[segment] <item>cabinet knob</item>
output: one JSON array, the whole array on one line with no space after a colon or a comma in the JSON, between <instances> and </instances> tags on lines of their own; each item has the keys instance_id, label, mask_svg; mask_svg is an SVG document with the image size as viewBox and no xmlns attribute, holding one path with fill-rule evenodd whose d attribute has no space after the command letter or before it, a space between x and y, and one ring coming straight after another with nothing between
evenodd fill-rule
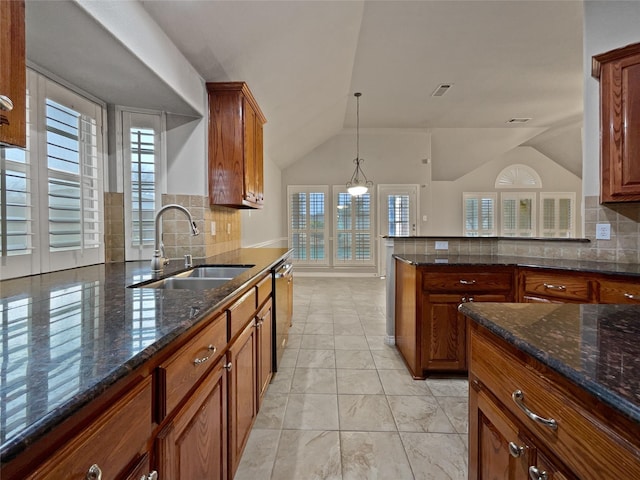
<instances>
[{"instance_id":1,"label":"cabinet knob","mask_svg":"<svg viewBox=\"0 0 640 480\"><path fill-rule=\"evenodd\" d=\"M5 111L9 111L13 110L14 106L14 105L10 98L4 95L0 95L0 110Z\"/></svg>"},{"instance_id":2,"label":"cabinet knob","mask_svg":"<svg viewBox=\"0 0 640 480\"><path fill-rule=\"evenodd\" d=\"M530 466L529 469L529 476L531 480L546 480L548 479L548 475L546 471L541 472L538 468L534 466Z\"/></svg>"},{"instance_id":3,"label":"cabinet knob","mask_svg":"<svg viewBox=\"0 0 640 480\"><path fill-rule=\"evenodd\" d=\"M232 367L232 362L230 362L226 364L222 367L224 368L228 371L231 371Z\"/></svg>"},{"instance_id":4,"label":"cabinet knob","mask_svg":"<svg viewBox=\"0 0 640 480\"><path fill-rule=\"evenodd\" d=\"M85 480L101 480L102 478L102 472L100 468L97 464L93 464L88 470L85 477Z\"/></svg>"},{"instance_id":5,"label":"cabinet knob","mask_svg":"<svg viewBox=\"0 0 640 480\"><path fill-rule=\"evenodd\" d=\"M543 285L545 289L552 290L560 291L564 291L566 290L566 286L562 285L557 285L545 283Z\"/></svg>"},{"instance_id":6,"label":"cabinet knob","mask_svg":"<svg viewBox=\"0 0 640 480\"><path fill-rule=\"evenodd\" d=\"M509 442L508 446L510 455L515 458L517 458L521 456L524 452L525 448L524 446L519 446L513 442Z\"/></svg>"},{"instance_id":7,"label":"cabinet knob","mask_svg":"<svg viewBox=\"0 0 640 480\"><path fill-rule=\"evenodd\" d=\"M636 301L640 300L640 297L639 297L636 295L628 293L624 293L624 297L631 300L636 300Z\"/></svg>"},{"instance_id":8,"label":"cabinet knob","mask_svg":"<svg viewBox=\"0 0 640 480\"><path fill-rule=\"evenodd\" d=\"M149 474L141 476L139 480L158 480L158 475L157 471L153 471L149 473Z\"/></svg>"},{"instance_id":9,"label":"cabinet knob","mask_svg":"<svg viewBox=\"0 0 640 480\"><path fill-rule=\"evenodd\" d=\"M476 284L476 280L468 280L460 279L459 282L460 284L465 285L472 285Z\"/></svg>"}]
</instances>

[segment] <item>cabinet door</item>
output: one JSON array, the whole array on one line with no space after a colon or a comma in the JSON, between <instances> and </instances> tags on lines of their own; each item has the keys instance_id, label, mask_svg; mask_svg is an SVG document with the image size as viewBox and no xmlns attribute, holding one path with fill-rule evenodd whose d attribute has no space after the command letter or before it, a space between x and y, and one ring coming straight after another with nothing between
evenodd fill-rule
<instances>
[{"instance_id":1,"label":"cabinet door","mask_svg":"<svg viewBox=\"0 0 640 480\"><path fill-rule=\"evenodd\" d=\"M0 108L0 145L4 144L22 147L26 147L26 76L25 53L25 5L23 0L13 1L1 0L0 5L0 57L2 64L0 71L0 96L6 97L12 102L13 106L10 110Z\"/></svg>"},{"instance_id":2,"label":"cabinet door","mask_svg":"<svg viewBox=\"0 0 640 480\"><path fill-rule=\"evenodd\" d=\"M485 393L477 390L471 386L469 398L470 423L469 452L469 480L525 480L529 478L528 470L535 451L519 436L517 427Z\"/></svg>"},{"instance_id":3,"label":"cabinet door","mask_svg":"<svg viewBox=\"0 0 640 480\"><path fill-rule=\"evenodd\" d=\"M248 101L244 98L243 102L244 116L243 120L244 122L244 199L249 202L254 203L256 202L256 129L256 115Z\"/></svg>"},{"instance_id":4,"label":"cabinet door","mask_svg":"<svg viewBox=\"0 0 640 480\"><path fill-rule=\"evenodd\" d=\"M224 356L207 376L188 401L179 411L173 419L159 434L157 440L157 454L159 478L166 480L196 480L205 479L227 480L227 378Z\"/></svg>"},{"instance_id":5,"label":"cabinet door","mask_svg":"<svg viewBox=\"0 0 640 480\"><path fill-rule=\"evenodd\" d=\"M637 133L640 128L640 44L634 44L594 57L594 75L600 78L601 123L601 202L640 201L640 195L640 138Z\"/></svg>"},{"instance_id":6,"label":"cabinet door","mask_svg":"<svg viewBox=\"0 0 640 480\"><path fill-rule=\"evenodd\" d=\"M423 370L444 371L457 371L464 372L467 368L466 349L467 351L466 332L467 322L466 317L458 312L458 307L461 303L469 301L482 302L507 302L507 296L500 294L476 294L470 293L462 296L458 294L425 294L423 300L422 349L422 366Z\"/></svg>"},{"instance_id":7,"label":"cabinet door","mask_svg":"<svg viewBox=\"0 0 640 480\"><path fill-rule=\"evenodd\" d=\"M258 337L257 344L258 350L257 354L258 358L258 408L271 379L272 374L273 330L273 319L272 302L268 301L259 313L256 320L256 324Z\"/></svg>"},{"instance_id":8,"label":"cabinet door","mask_svg":"<svg viewBox=\"0 0 640 480\"><path fill-rule=\"evenodd\" d=\"M251 321L231 346L229 350L229 361L231 365L229 372L229 458L232 477L238 465L244 448L257 413L257 373L256 334L255 321Z\"/></svg>"}]
</instances>

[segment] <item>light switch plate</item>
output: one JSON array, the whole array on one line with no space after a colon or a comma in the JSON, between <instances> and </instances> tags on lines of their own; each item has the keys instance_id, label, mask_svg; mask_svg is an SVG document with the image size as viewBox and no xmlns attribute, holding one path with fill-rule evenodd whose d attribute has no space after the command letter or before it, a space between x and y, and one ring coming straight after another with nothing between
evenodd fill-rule
<instances>
[{"instance_id":1,"label":"light switch plate","mask_svg":"<svg viewBox=\"0 0 640 480\"><path fill-rule=\"evenodd\" d=\"M435 244L435 249L438 250L448 250L448 241L436 241Z\"/></svg>"},{"instance_id":2,"label":"light switch plate","mask_svg":"<svg viewBox=\"0 0 640 480\"><path fill-rule=\"evenodd\" d=\"M599 240L610 240L611 237L610 232L610 224L600 223L596 225L596 239Z\"/></svg>"},{"instance_id":3,"label":"light switch plate","mask_svg":"<svg viewBox=\"0 0 640 480\"><path fill-rule=\"evenodd\" d=\"M215 221L211 221L211 235L214 236L216 235L216 223Z\"/></svg>"}]
</instances>

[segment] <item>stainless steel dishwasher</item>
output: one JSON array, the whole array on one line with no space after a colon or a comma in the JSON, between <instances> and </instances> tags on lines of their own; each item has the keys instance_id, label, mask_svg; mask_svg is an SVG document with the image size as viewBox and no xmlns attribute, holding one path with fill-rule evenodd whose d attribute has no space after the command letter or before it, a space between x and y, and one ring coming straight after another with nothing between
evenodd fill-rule
<instances>
[{"instance_id":1,"label":"stainless steel dishwasher","mask_svg":"<svg viewBox=\"0 0 640 480\"><path fill-rule=\"evenodd\" d=\"M289 255L275 267L273 269L273 290L275 293L274 297L275 327L273 330L273 366L274 372L276 372L288 341L288 332L292 322L293 308L293 265Z\"/></svg>"}]
</instances>

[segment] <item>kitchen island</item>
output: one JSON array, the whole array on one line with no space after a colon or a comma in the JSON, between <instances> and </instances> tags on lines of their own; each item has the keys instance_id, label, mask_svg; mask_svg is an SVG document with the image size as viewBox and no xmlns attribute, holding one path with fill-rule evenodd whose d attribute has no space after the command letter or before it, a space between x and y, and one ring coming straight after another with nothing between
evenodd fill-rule
<instances>
[{"instance_id":1,"label":"kitchen island","mask_svg":"<svg viewBox=\"0 0 640 480\"><path fill-rule=\"evenodd\" d=\"M217 322L221 325L221 347L209 355L223 355L234 338L227 330L227 316L248 311L245 323L263 313L256 310L272 305L265 300L271 297L270 269L289 253L287 248L238 249L194 263L205 265L244 265L250 268L218 288L198 290L176 289L129 288L130 285L154 279L148 261L97 265L0 282L2 381L0 385L2 478L8 478L45 460L66 440L91 427L94 417L128 392L136 390L140 384L141 396L149 401L144 414L147 437L141 449L153 450L153 436L171 414L154 393L160 386L171 392L161 381L170 381L174 350ZM186 270L182 261L172 261L163 274L167 276ZM165 363L168 380L156 373ZM246 298L247 308L238 302Z\"/></svg>"},{"instance_id":2,"label":"kitchen island","mask_svg":"<svg viewBox=\"0 0 640 480\"><path fill-rule=\"evenodd\" d=\"M601 479L640 478L640 321L640 307L624 305L580 305L493 303L464 303L458 308L469 320L470 437L469 442L469 479L473 480L501 473L497 478L544 478L548 479L597 478Z\"/></svg>"}]
</instances>

